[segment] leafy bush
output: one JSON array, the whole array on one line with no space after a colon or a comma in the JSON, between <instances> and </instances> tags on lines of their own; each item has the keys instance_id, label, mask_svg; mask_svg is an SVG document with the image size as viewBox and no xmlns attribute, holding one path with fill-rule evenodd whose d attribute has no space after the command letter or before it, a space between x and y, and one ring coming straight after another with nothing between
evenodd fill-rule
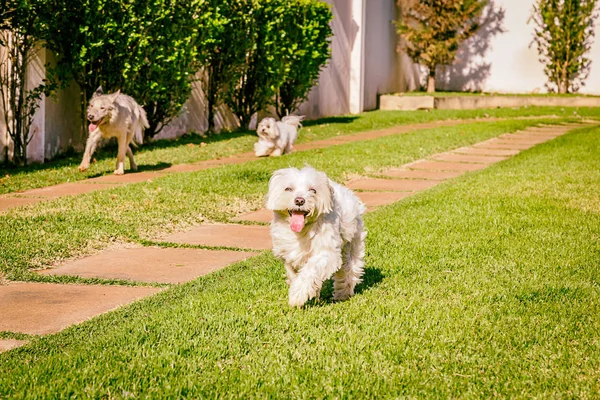
<instances>
[{"instance_id":1,"label":"leafy bush","mask_svg":"<svg viewBox=\"0 0 600 400\"><path fill-rule=\"evenodd\" d=\"M541 61L545 66L544 71L549 81L546 86L551 92L556 90L560 93L576 92L582 86L589 73L591 61L584 55L590 50L594 33L594 20L599 15L595 12L596 0L537 0L534 5L531 20L536 24L533 41L537 46Z\"/></svg>"},{"instance_id":2,"label":"leafy bush","mask_svg":"<svg viewBox=\"0 0 600 400\"><path fill-rule=\"evenodd\" d=\"M487 0L397 0L401 10L401 16L396 22L397 31L403 40L398 50L405 51L413 61L426 66L429 70L427 92L435 92L435 73L437 65L450 65L454 60L460 44L475 34L479 27L479 18L484 8L487 4Z\"/></svg>"},{"instance_id":3,"label":"leafy bush","mask_svg":"<svg viewBox=\"0 0 600 400\"><path fill-rule=\"evenodd\" d=\"M330 9L326 4L313 0L261 0L253 2L253 7L244 20L244 31L247 35L246 59L245 64L235 84L229 86L226 102L240 120L242 126L247 125L254 113L276 103L278 113L283 114L292 110L304 99L317 79L321 68L326 62L330 54L328 37L332 36L329 25L332 15Z\"/></svg>"},{"instance_id":4,"label":"leafy bush","mask_svg":"<svg viewBox=\"0 0 600 400\"><path fill-rule=\"evenodd\" d=\"M287 33L285 37L287 43L283 45L282 50L285 67L285 78L278 91L276 98L276 110L280 118L294 111L307 96L311 88L316 85L321 70L326 64L331 54L329 38L333 35L329 24L333 16L329 7L326 3L307 0L301 0L288 3L283 19L283 23Z\"/></svg>"},{"instance_id":5,"label":"leafy bush","mask_svg":"<svg viewBox=\"0 0 600 400\"><path fill-rule=\"evenodd\" d=\"M214 110L216 106L224 102L228 88L234 85L241 75L246 63L246 50L250 47L251 39L247 33L251 19L247 16L252 12L253 6L250 0L211 0L211 4L207 8L206 12L211 15L205 27L205 39L200 47L199 54L199 61L203 68L203 75L202 86L207 99L207 107L208 131L214 130Z\"/></svg>"},{"instance_id":6,"label":"leafy bush","mask_svg":"<svg viewBox=\"0 0 600 400\"><path fill-rule=\"evenodd\" d=\"M137 100L146 109L150 125L147 135L152 136L176 116L191 93L191 81L199 66L196 61L199 32L206 17L203 12L204 0L179 1L175 0L157 0L150 2L139 0L126 1L118 0L48 0L48 24L54 28L47 39L47 46L61 56L54 73L65 83L71 76L81 87L82 122L85 127L85 107L94 90L101 85L109 92L119 89Z\"/></svg>"}]
</instances>

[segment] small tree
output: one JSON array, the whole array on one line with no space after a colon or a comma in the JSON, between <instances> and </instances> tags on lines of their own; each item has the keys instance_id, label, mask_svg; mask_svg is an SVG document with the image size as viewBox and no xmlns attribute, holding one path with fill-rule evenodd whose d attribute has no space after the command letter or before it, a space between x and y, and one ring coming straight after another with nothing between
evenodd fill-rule
<instances>
[{"instance_id":1,"label":"small tree","mask_svg":"<svg viewBox=\"0 0 600 400\"><path fill-rule=\"evenodd\" d=\"M321 70L326 64L331 54L329 38L333 35L329 24L333 15L327 3L303 0L287 2L283 20L283 24L286 34L282 39L286 42L282 47L285 66L285 77L277 93L276 102L276 112L280 118L294 111L307 96L310 90L317 82Z\"/></svg>"},{"instance_id":2,"label":"small tree","mask_svg":"<svg viewBox=\"0 0 600 400\"><path fill-rule=\"evenodd\" d=\"M435 92L435 74L437 65L449 65L453 63L460 44L475 34L480 25L479 20L483 9L487 4L487 0L398 0L401 13L400 18L396 23L397 31L402 39L399 50L407 53L412 60L427 67L429 71L427 85L427 92Z\"/></svg>"},{"instance_id":3,"label":"small tree","mask_svg":"<svg viewBox=\"0 0 600 400\"><path fill-rule=\"evenodd\" d=\"M575 92L582 86L589 73L591 61L584 55L590 50L594 33L594 20L599 15L595 12L596 0L537 0L533 7L533 11L530 20L535 24L533 41L537 46L541 61L545 66L544 71L549 81L546 85L549 91L557 91L561 93Z\"/></svg>"},{"instance_id":4,"label":"small tree","mask_svg":"<svg viewBox=\"0 0 600 400\"><path fill-rule=\"evenodd\" d=\"M205 11L205 14L210 15L204 28L205 34L199 38L198 51L199 62L203 67L203 73L202 86L207 99L207 105L208 131L213 131L215 124L214 118L215 108L225 100L225 94L239 79L245 67L246 59L246 50L250 47L251 39L248 34L252 4L250 0L212 0Z\"/></svg>"},{"instance_id":5,"label":"small tree","mask_svg":"<svg viewBox=\"0 0 600 400\"><path fill-rule=\"evenodd\" d=\"M3 19L0 29L0 81L0 103L2 107L7 133L13 144L13 151L12 162L16 165L27 165L27 148L36 132L31 132L31 127L34 115L40 104L40 100L44 94L49 95L53 88L46 80L34 87L28 87L28 66L35 56L36 46L39 50L40 40L44 30L44 26L39 17L39 11L45 6L42 0L10 0L5 3L7 7L2 12ZM6 157L8 161L8 148Z\"/></svg>"}]
</instances>

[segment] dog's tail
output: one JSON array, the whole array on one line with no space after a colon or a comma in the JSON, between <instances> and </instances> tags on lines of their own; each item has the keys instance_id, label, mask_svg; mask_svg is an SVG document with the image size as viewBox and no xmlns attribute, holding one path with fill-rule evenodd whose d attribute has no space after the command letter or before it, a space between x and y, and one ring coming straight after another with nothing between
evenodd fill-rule
<instances>
[{"instance_id":1,"label":"dog's tail","mask_svg":"<svg viewBox=\"0 0 600 400\"><path fill-rule=\"evenodd\" d=\"M288 115L281 119L281 122L285 123L285 124L293 126L296 128L298 128L302 126L301 122L305 117L306 116Z\"/></svg>"},{"instance_id":2,"label":"dog's tail","mask_svg":"<svg viewBox=\"0 0 600 400\"><path fill-rule=\"evenodd\" d=\"M138 123L134 133L134 138L133 142L134 146L137 144L143 144L143 130L144 130L149 128L149 121L148 123L146 112L142 106L136 104L136 108L135 112L138 118Z\"/></svg>"}]
</instances>

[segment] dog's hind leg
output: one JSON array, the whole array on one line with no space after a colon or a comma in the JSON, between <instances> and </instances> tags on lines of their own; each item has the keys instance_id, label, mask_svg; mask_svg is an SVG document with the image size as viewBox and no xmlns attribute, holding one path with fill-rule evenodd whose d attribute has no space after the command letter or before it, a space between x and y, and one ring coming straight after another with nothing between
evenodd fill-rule
<instances>
[{"instance_id":1,"label":"dog's hind leg","mask_svg":"<svg viewBox=\"0 0 600 400\"><path fill-rule=\"evenodd\" d=\"M354 295L354 290L356 285L361 282L361 278L364 273L364 256L365 252L364 239L366 236L366 232L359 230L354 237L352 241L348 242L344 247L342 253L342 267L334 276L334 300L345 300Z\"/></svg>"},{"instance_id":2,"label":"dog's hind leg","mask_svg":"<svg viewBox=\"0 0 600 400\"><path fill-rule=\"evenodd\" d=\"M127 147L126 154L129 160L130 164L130 169L134 171L137 171L138 168L136 162L135 164L133 153L130 146L128 145Z\"/></svg>"}]
</instances>

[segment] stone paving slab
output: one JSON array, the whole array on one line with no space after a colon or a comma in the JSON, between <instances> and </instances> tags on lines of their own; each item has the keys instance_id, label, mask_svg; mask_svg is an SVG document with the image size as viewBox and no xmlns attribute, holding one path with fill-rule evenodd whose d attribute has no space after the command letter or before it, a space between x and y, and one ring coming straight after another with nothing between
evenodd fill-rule
<instances>
[{"instance_id":1,"label":"stone paving slab","mask_svg":"<svg viewBox=\"0 0 600 400\"><path fill-rule=\"evenodd\" d=\"M506 160L510 156L498 156L476 155L469 155L453 153L442 153L435 155L431 158L435 160L455 162L476 163L488 164L492 164L501 161Z\"/></svg>"},{"instance_id":2,"label":"stone paving slab","mask_svg":"<svg viewBox=\"0 0 600 400\"><path fill-rule=\"evenodd\" d=\"M502 135L497 138L498 140L503 141L519 143L526 144L531 144L535 145L543 143L549 140L546 138L542 137L522 136L518 136L510 134L505 134L507 135Z\"/></svg>"},{"instance_id":3,"label":"stone paving slab","mask_svg":"<svg viewBox=\"0 0 600 400\"><path fill-rule=\"evenodd\" d=\"M452 153L463 154L475 155L498 156L505 156L509 157L520 153L520 150L498 149L477 148L473 147L463 147L451 151Z\"/></svg>"},{"instance_id":4,"label":"stone paving slab","mask_svg":"<svg viewBox=\"0 0 600 400\"><path fill-rule=\"evenodd\" d=\"M392 177L396 178L415 179L424 179L431 180L440 181L456 177L462 175L462 171L446 171L424 170L413 170L401 168L397 169L391 169L383 172L383 175Z\"/></svg>"},{"instance_id":5,"label":"stone paving slab","mask_svg":"<svg viewBox=\"0 0 600 400\"><path fill-rule=\"evenodd\" d=\"M435 170L444 171L471 171L480 170L488 166L485 164L461 163L455 162L435 161L421 160L407 165L408 168L415 169Z\"/></svg>"},{"instance_id":6,"label":"stone paving slab","mask_svg":"<svg viewBox=\"0 0 600 400\"><path fill-rule=\"evenodd\" d=\"M38 272L44 275L62 275L77 276L87 278L119 279L143 282L166 283L176 284L186 282L257 254L258 253L217 250L192 249L184 248L167 248L145 247L141 248L125 249L107 252L88 257L51 269Z\"/></svg>"},{"instance_id":7,"label":"stone paving slab","mask_svg":"<svg viewBox=\"0 0 600 400\"><path fill-rule=\"evenodd\" d=\"M218 247L219 246L243 248L261 250L267 250L272 248L272 244L270 236L270 230L269 226L248 225L222 224L203 224L191 230L192 231L178 233L161 239L167 242L180 243Z\"/></svg>"},{"instance_id":8,"label":"stone paving slab","mask_svg":"<svg viewBox=\"0 0 600 400\"><path fill-rule=\"evenodd\" d=\"M261 209L245 214L239 216L233 219L235 221L241 221L262 222L270 222L273 217L273 212L269 210L265 209Z\"/></svg>"},{"instance_id":9,"label":"stone paving slab","mask_svg":"<svg viewBox=\"0 0 600 400\"><path fill-rule=\"evenodd\" d=\"M436 185L438 182L431 180L400 179L381 179L369 178L355 181L346 184L347 187L353 190L368 190L391 191L415 191L424 190Z\"/></svg>"},{"instance_id":10,"label":"stone paving slab","mask_svg":"<svg viewBox=\"0 0 600 400\"><path fill-rule=\"evenodd\" d=\"M418 192L404 192L396 191L394 192L357 192L355 193L365 205L368 209L372 209L381 206L387 205L398 201L405 198L413 195Z\"/></svg>"},{"instance_id":11,"label":"stone paving slab","mask_svg":"<svg viewBox=\"0 0 600 400\"><path fill-rule=\"evenodd\" d=\"M27 343L29 342L25 340L9 339L0 339L0 353L11 350L18 347L22 346Z\"/></svg>"},{"instance_id":12,"label":"stone paving slab","mask_svg":"<svg viewBox=\"0 0 600 400\"><path fill-rule=\"evenodd\" d=\"M501 141L496 139L492 139L487 141L479 143L472 145L476 148L498 149L521 150L526 150L535 146L532 144L528 144L518 143L515 141L505 141L507 140Z\"/></svg>"},{"instance_id":13,"label":"stone paving slab","mask_svg":"<svg viewBox=\"0 0 600 400\"><path fill-rule=\"evenodd\" d=\"M93 185L77 183L66 183L63 184L35 189L17 193L15 193L22 196L43 197L50 199L70 195L79 195L102 189L110 189L119 186L118 184L106 183L98 183Z\"/></svg>"},{"instance_id":14,"label":"stone paving slab","mask_svg":"<svg viewBox=\"0 0 600 400\"><path fill-rule=\"evenodd\" d=\"M44 198L32 198L10 197L0 197L0 212L6 211L6 210L30 204L38 203L44 201Z\"/></svg>"},{"instance_id":15,"label":"stone paving slab","mask_svg":"<svg viewBox=\"0 0 600 400\"><path fill-rule=\"evenodd\" d=\"M73 324L80 323L97 315L106 312L144 297L158 292L163 289L151 287L136 287L97 285L80 285L19 282L14 282L0 286L0 302L2 309L0 316L0 331L7 331L38 335L47 334L57 332Z\"/></svg>"},{"instance_id":16,"label":"stone paving slab","mask_svg":"<svg viewBox=\"0 0 600 400\"><path fill-rule=\"evenodd\" d=\"M92 178L79 182L81 183L91 183L95 184L100 183L112 183L116 184L133 183L143 182L158 178L165 176L165 173L161 171L146 171L140 172L127 173L123 175L113 175L115 174L100 176L101 177Z\"/></svg>"}]
</instances>

